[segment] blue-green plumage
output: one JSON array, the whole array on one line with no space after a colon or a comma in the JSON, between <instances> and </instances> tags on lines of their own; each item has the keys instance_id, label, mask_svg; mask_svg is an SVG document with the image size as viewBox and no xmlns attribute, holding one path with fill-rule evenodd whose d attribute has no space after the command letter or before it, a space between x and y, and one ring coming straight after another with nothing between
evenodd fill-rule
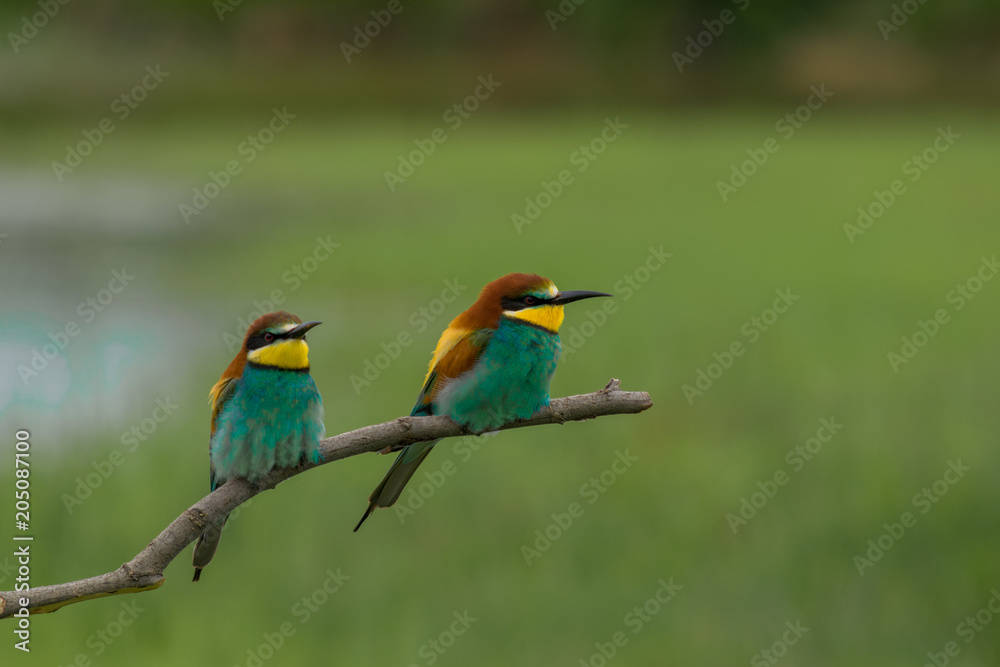
<instances>
[{"instance_id":1,"label":"blue-green plumage","mask_svg":"<svg viewBox=\"0 0 1000 667\"><path fill-rule=\"evenodd\" d=\"M217 418L216 427L210 441L210 454L213 474L212 489L232 478L241 477L255 483L275 467L292 467L303 461L319 461L319 442L324 436L322 399L309 372L263 367L248 363L241 377L233 381Z\"/></svg>"},{"instance_id":2,"label":"blue-green plumage","mask_svg":"<svg viewBox=\"0 0 1000 667\"><path fill-rule=\"evenodd\" d=\"M528 418L549 402L549 388L561 351L561 345L557 334L505 316L496 330L480 329L470 335L471 343L483 350L472 368L448 382L429 403L425 400L425 392L433 389L434 377L419 398L410 415L444 415L475 432L484 432L515 420ZM438 441L430 441L406 446L396 460L405 463L421 460Z\"/></svg>"},{"instance_id":3,"label":"blue-green plumage","mask_svg":"<svg viewBox=\"0 0 1000 667\"><path fill-rule=\"evenodd\" d=\"M447 384L432 402L432 414L444 415L476 432L493 429L513 420L528 418L549 402L549 388L561 350L559 335L513 318L502 317L496 331L480 330L488 339L481 355L473 367Z\"/></svg>"},{"instance_id":4,"label":"blue-green plumage","mask_svg":"<svg viewBox=\"0 0 1000 667\"><path fill-rule=\"evenodd\" d=\"M210 467L210 486L213 491L230 479L242 478L256 484L273 469L295 466L305 461L319 462L319 442L325 436L322 399L309 373L308 350L304 337L318 322L303 323L294 315L281 311L262 316L249 327L241 349L210 393L213 410L211 434L209 441ZM195 571L194 580L198 581L202 570L213 558L221 538L224 521L207 526L195 545L193 560Z\"/></svg>"}]
</instances>

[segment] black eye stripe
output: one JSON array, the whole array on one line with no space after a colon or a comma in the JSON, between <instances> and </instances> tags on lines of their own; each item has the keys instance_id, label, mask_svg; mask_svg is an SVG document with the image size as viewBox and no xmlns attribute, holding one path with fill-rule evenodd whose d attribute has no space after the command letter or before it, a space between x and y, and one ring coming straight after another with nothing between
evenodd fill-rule
<instances>
[{"instance_id":1,"label":"black eye stripe","mask_svg":"<svg viewBox=\"0 0 1000 667\"><path fill-rule=\"evenodd\" d=\"M536 306L544 303L548 300L534 295L524 295L516 298L506 297L502 298L502 306L504 310L515 311L530 307Z\"/></svg>"},{"instance_id":2,"label":"black eye stripe","mask_svg":"<svg viewBox=\"0 0 1000 667\"><path fill-rule=\"evenodd\" d=\"M251 336L247 343L248 350L255 350L270 344L280 339L284 338L284 334L278 334L268 331L262 331ZM266 338L271 335L270 339Z\"/></svg>"}]
</instances>

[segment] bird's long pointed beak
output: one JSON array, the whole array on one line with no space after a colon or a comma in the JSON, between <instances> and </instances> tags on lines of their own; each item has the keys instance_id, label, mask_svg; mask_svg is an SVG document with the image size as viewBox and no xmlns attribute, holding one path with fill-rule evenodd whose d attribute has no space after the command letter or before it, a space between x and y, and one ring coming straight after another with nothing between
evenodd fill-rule
<instances>
[{"instance_id":1,"label":"bird's long pointed beak","mask_svg":"<svg viewBox=\"0 0 1000 667\"><path fill-rule=\"evenodd\" d=\"M322 323L319 321L311 321L300 324L284 333L282 337L293 339L302 339L310 329Z\"/></svg>"},{"instance_id":2,"label":"bird's long pointed beak","mask_svg":"<svg viewBox=\"0 0 1000 667\"><path fill-rule=\"evenodd\" d=\"M584 299L598 297L612 297L613 295L601 292L581 290L583 291L565 291L561 292L553 299L547 302L552 305L561 305Z\"/></svg>"}]
</instances>

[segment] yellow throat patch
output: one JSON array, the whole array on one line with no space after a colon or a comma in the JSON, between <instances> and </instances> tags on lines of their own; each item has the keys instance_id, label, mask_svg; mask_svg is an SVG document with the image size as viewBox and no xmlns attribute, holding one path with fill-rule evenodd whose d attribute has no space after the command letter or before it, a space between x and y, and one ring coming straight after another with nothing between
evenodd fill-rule
<instances>
[{"instance_id":1,"label":"yellow throat patch","mask_svg":"<svg viewBox=\"0 0 1000 667\"><path fill-rule=\"evenodd\" d=\"M250 362L264 366L290 370L299 370L308 368L308 346L304 340L298 339L287 339L254 350L249 353L247 358Z\"/></svg>"},{"instance_id":2,"label":"yellow throat patch","mask_svg":"<svg viewBox=\"0 0 1000 667\"><path fill-rule=\"evenodd\" d=\"M527 308L515 311L504 311L507 316L525 321L557 334L564 319L564 310L562 305L543 305L532 308Z\"/></svg>"}]
</instances>

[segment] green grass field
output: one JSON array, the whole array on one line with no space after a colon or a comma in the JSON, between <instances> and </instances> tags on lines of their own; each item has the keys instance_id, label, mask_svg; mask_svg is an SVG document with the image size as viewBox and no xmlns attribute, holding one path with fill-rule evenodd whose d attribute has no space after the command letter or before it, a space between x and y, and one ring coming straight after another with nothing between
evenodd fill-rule
<instances>
[{"instance_id":1,"label":"green grass field","mask_svg":"<svg viewBox=\"0 0 1000 667\"><path fill-rule=\"evenodd\" d=\"M1000 251L996 178L1000 131L986 114L945 108L910 114L843 112L830 105L786 140L773 127L786 109L703 111L663 115L614 109L470 118L391 193L383 174L442 122L439 116L328 118L302 113L187 225L177 209L230 160L243 160L237 145L268 122L269 109L233 119L127 119L59 185L49 165L90 121L0 129L8 192L53 206L49 219L21 224L6 216L0 270L13 317L4 337L29 348L76 315L76 303L105 286L113 269L133 269L136 279L66 350L67 363L25 388L13 373L6 433L27 425L33 431L33 584L55 583L116 569L207 490L207 392L233 355L223 337L276 289L286 309L326 323L310 334L312 372L324 396L330 434L408 414L439 331L474 299L481 284L510 271L542 272L561 288L614 291L616 311L602 318L597 300L568 306L563 339L573 343L551 386L555 396L594 391L616 376L626 389L649 390L655 406L645 414L505 432L492 439L443 442L424 466L433 478L451 460L455 470L403 523L392 510L380 510L357 535L350 532L391 459L368 454L316 470L257 498L228 527L219 553L199 584L191 584L190 549L171 565L161 591L79 604L32 620L32 653L24 659L4 641L9 664L188 665L601 665L618 637L611 665L745 664L919 666L955 641L954 665L991 665L1000 660L1000 620L965 627L1000 586L997 564L998 311L1000 286L987 262ZM781 147L725 202L716 184L771 136ZM165 396L180 407L131 453L119 439ZM70 513L63 498L117 448L125 461ZM897 179L903 192L853 244L843 229ZM518 230L511 218L565 169L573 179L536 219ZM583 172L574 153L616 115L629 126ZM914 180L904 165L949 126L961 136ZM905 364L889 362L939 309L946 319ZM351 382L387 347L397 356L364 387ZM303 265L319 237L340 245L326 261ZM573 502L583 511L566 529L550 526ZM859 562L880 539L890 547L859 574ZM649 602L670 579L682 588L666 603ZM816 452L823 419L843 426ZM322 591L329 571L349 576L331 596ZM785 313L772 312L777 290L793 296ZM619 456L637 460L620 474L606 473ZM762 505L737 526L743 500ZM11 526L13 506L6 493L0 515ZM13 474L6 454L0 466L4 489ZM404 331L414 342L396 351L391 343ZM459 294L452 304L434 304L448 288ZM786 633L788 622L809 628L801 637ZM0 570L0 588L11 588L14 575ZM528 565L522 548L541 548ZM53 398L39 387L63 383ZM967 472L945 474L959 460Z\"/></svg>"}]
</instances>

